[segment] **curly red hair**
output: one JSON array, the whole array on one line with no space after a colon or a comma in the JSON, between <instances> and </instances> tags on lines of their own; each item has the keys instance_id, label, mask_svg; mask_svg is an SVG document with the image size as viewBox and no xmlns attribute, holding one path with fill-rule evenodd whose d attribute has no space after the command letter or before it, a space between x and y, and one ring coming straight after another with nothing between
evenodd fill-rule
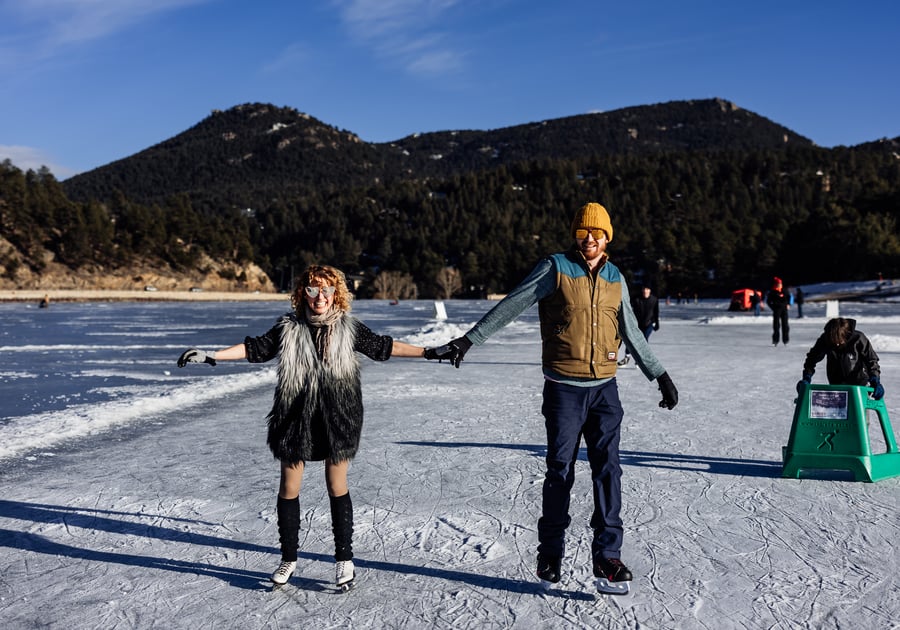
<instances>
[{"instance_id":1,"label":"curly red hair","mask_svg":"<svg viewBox=\"0 0 900 630\"><path fill-rule=\"evenodd\" d=\"M305 287L310 286L334 286L336 289L334 297L334 307L348 313L351 309L352 295L348 287L344 273L334 267L326 265L311 265L297 277L291 297L291 303L293 308L298 315L302 315L300 308L305 302Z\"/></svg>"}]
</instances>

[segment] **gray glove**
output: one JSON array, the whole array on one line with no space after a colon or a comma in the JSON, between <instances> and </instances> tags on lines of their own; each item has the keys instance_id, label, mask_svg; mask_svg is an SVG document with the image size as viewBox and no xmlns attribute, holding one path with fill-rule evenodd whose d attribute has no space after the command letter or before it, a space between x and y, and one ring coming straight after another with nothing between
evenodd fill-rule
<instances>
[{"instance_id":1,"label":"gray glove","mask_svg":"<svg viewBox=\"0 0 900 630\"><path fill-rule=\"evenodd\" d=\"M209 352L192 348L184 352L179 358L177 362L178 367L182 368L189 363L207 363L213 366L216 366L215 352L213 351Z\"/></svg>"}]
</instances>

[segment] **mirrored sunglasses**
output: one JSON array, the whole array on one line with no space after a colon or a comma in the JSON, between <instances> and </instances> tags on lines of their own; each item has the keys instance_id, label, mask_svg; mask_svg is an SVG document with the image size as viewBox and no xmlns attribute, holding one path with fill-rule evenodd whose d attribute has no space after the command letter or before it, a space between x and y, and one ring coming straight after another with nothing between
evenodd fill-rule
<instances>
[{"instance_id":1,"label":"mirrored sunglasses","mask_svg":"<svg viewBox=\"0 0 900 630\"><path fill-rule=\"evenodd\" d=\"M336 287L332 286L317 287L313 286L308 286L304 288L306 293L310 298L316 298L319 294L320 290L325 297L331 297L336 292Z\"/></svg>"},{"instance_id":2,"label":"mirrored sunglasses","mask_svg":"<svg viewBox=\"0 0 900 630\"><path fill-rule=\"evenodd\" d=\"M586 239L590 233L597 240L605 238L606 234L604 230L600 228L580 228L575 230L575 235L576 239L581 240Z\"/></svg>"}]
</instances>

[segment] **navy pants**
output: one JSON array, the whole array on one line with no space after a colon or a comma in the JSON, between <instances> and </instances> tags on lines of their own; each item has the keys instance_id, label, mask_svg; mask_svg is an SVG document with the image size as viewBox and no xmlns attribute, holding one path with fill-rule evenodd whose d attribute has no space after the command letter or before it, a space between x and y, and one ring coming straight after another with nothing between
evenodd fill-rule
<instances>
[{"instance_id":1,"label":"navy pants","mask_svg":"<svg viewBox=\"0 0 900 630\"><path fill-rule=\"evenodd\" d=\"M543 500L542 515L538 521L539 553L556 557L563 557L565 531L571 521L569 513L570 495L574 482L575 466L582 436L585 441L590 468L593 491L594 509L590 524L594 531L592 553L594 557L619 558L621 552L623 529L620 516L621 504L621 469L619 457L620 428L624 413L620 402L616 380L612 379L603 385L592 387L579 387L548 381L544 384L542 412L544 416L547 435L547 469L543 486Z\"/></svg>"}]
</instances>

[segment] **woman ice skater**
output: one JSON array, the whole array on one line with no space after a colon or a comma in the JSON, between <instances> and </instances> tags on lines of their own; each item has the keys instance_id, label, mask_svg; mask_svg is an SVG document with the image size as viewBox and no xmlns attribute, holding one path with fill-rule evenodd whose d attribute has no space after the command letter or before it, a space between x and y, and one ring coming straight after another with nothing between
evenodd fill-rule
<instances>
[{"instance_id":1,"label":"woman ice skater","mask_svg":"<svg viewBox=\"0 0 900 630\"><path fill-rule=\"evenodd\" d=\"M353 513L347 478L349 463L358 450L363 419L360 373L357 352L379 362L393 357L437 358L431 350L394 340L389 336L376 334L360 321L349 315L352 299L343 273L334 267L313 265L298 278L291 299L293 311L280 317L274 327L262 336L245 338L244 342L221 350L210 352L192 348L184 352L178 360L179 368L193 362L215 365L217 361L246 359L255 364L279 358L274 404L268 416L268 444L273 454L282 463L277 505L277 516L282 558L271 579L277 586L286 583L296 570L300 519L299 493L306 461L324 461L335 545L336 585L344 591L350 588L355 577L352 548Z\"/></svg>"}]
</instances>

